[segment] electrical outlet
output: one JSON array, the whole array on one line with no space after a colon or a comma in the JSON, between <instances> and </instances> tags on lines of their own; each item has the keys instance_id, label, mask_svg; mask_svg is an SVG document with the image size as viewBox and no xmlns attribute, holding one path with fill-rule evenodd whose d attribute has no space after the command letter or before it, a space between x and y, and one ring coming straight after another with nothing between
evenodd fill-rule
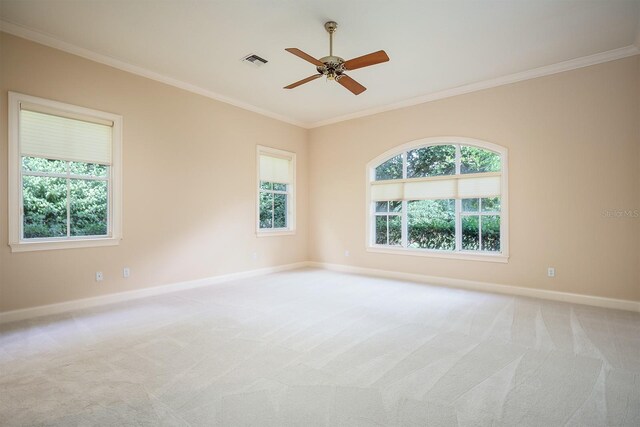
<instances>
[{"instance_id":1,"label":"electrical outlet","mask_svg":"<svg viewBox=\"0 0 640 427\"><path fill-rule=\"evenodd\" d=\"M548 277L555 277L555 268L553 267L548 267Z\"/></svg>"},{"instance_id":2,"label":"electrical outlet","mask_svg":"<svg viewBox=\"0 0 640 427\"><path fill-rule=\"evenodd\" d=\"M103 281L104 275L103 277L103 272L99 271L95 273L95 280L98 282Z\"/></svg>"},{"instance_id":3,"label":"electrical outlet","mask_svg":"<svg viewBox=\"0 0 640 427\"><path fill-rule=\"evenodd\" d=\"M351 256L350 255L350 251L349 250L345 250L344 252L344 256L347 257Z\"/></svg>"},{"instance_id":4,"label":"electrical outlet","mask_svg":"<svg viewBox=\"0 0 640 427\"><path fill-rule=\"evenodd\" d=\"M251 256L252 258L252 260L256 260L258 259L258 255L257 252L253 251Z\"/></svg>"},{"instance_id":5,"label":"electrical outlet","mask_svg":"<svg viewBox=\"0 0 640 427\"><path fill-rule=\"evenodd\" d=\"M130 276L130 268L128 267L124 267L123 270L123 278L129 278Z\"/></svg>"}]
</instances>

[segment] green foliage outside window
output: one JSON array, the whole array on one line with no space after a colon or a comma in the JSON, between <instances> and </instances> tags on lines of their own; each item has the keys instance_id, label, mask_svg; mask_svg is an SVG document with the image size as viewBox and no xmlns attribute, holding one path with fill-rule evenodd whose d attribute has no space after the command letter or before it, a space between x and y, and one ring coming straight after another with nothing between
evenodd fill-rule
<instances>
[{"instance_id":1,"label":"green foliage outside window","mask_svg":"<svg viewBox=\"0 0 640 427\"><path fill-rule=\"evenodd\" d=\"M76 236L102 236L108 233L108 182L104 180L96 180L75 178L79 175L95 177L106 177L108 173L108 166L95 164L28 157L23 157L22 163L23 235L24 239ZM57 177L28 175L31 173L59 174L64 176ZM69 215L69 224L66 220Z\"/></svg>"},{"instance_id":2,"label":"green foliage outside window","mask_svg":"<svg viewBox=\"0 0 640 427\"><path fill-rule=\"evenodd\" d=\"M428 200L410 201L407 203L408 215L408 246L411 248L418 248L442 250L455 250L455 200L451 199L444 200Z\"/></svg>"},{"instance_id":3,"label":"green foliage outside window","mask_svg":"<svg viewBox=\"0 0 640 427\"><path fill-rule=\"evenodd\" d=\"M407 178L411 178L446 175L451 175L455 174L455 166L456 148L452 145L436 145L407 151Z\"/></svg>"},{"instance_id":4,"label":"green foliage outside window","mask_svg":"<svg viewBox=\"0 0 640 427\"><path fill-rule=\"evenodd\" d=\"M67 233L67 194L66 179L45 177L23 176L23 206L24 218L23 222L24 238L66 237Z\"/></svg>"},{"instance_id":5,"label":"green foliage outside window","mask_svg":"<svg viewBox=\"0 0 640 427\"><path fill-rule=\"evenodd\" d=\"M107 234L107 211L108 183L105 181L70 179L70 232L71 236L94 236Z\"/></svg>"},{"instance_id":6,"label":"green foliage outside window","mask_svg":"<svg viewBox=\"0 0 640 427\"><path fill-rule=\"evenodd\" d=\"M402 155L398 155L388 160L379 166L375 170L375 180L383 180L398 179L402 179L403 175L403 166Z\"/></svg>"},{"instance_id":7,"label":"green foliage outside window","mask_svg":"<svg viewBox=\"0 0 640 427\"><path fill-rule=\"evenodd\" d=\"M463 174L472 173L497 172L501 171L501 162L500 155L491 151L485 149L469 146L461 146L460 172Z\"/></svg>"},{"instance_id":8,"label":"green foliage outside window","mask_svg":"<svg viewBox=\"0 0 640 427\"><path fill-rule=\"evenodd\" d=\"M283 184L261 181L260 185L259 208L259 227L262 229L272 229L287 228L287 185Z\"/></svg>"},{"instance_id":9,"label":"green foliage outside window","mask_svg":"<svg viewBox=\"0 0 640 427\"><path fill-rule=\"evenodd\" d=\"M22 167L23 171L28 172L63 173L61 174L66 174L67 170L67 162L66 161L32 157L22 157Z\"/></svg>"},{"instance_id":10,"label":"green foliage outside window","mask_svg":"<svg viewBox=\"0 0 640 427\"><path fill-rule=\"evenodd\" d=\"M396 215L380 215L376 217L376 243L379 244L394 246L400 245L402 240L401 223L401 217Z\"/></svg>"},{"instance_id":11,"label":"green foliage outside window","mask_svg":"<svg viewBox=\"0 0 640 427\"><path fill-rule=\"evenodd\" d=\"M486 198L462 199L462 210L465 214L462 218L461 222L462 226L462 249L475 251L479 250L486 251L500 251L500 215L466 215L468 213L500 212L501 206L500 197L494 197L492 198Z\"/></svg>"},{"instance_id":12,"label":"green foliage outside window","mask_svg":"<svg viewBox=\"0 0 640 427\"><path fill-rule=\"evenodd\" d=\"M401 212L402 208L402 201L384 201L376 203L376 212L383 214L381 215L376 215L375 222L375 234L376 244L390 245L394 246L401 245L402 241L402 221L401 216L396 214Z\"/></svg>"}]
</instances>

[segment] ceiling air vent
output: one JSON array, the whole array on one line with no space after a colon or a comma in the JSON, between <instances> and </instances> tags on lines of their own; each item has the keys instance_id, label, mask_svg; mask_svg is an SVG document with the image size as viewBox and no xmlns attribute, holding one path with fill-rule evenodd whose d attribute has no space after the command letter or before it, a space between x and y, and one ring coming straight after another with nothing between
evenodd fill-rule
<instances>
[{"instance_id":1,"label":"ceiling air vent","mask_svg":"<svg viewBox=\"0 0 640 427\"><path fill-rule=\"evenodd\" d=\"M269 62L265 59L255 54L251 54L246 56L242 59L242 60L247 63L254 65L254 66L259 67Z\"/></svg>"}]
</instances>

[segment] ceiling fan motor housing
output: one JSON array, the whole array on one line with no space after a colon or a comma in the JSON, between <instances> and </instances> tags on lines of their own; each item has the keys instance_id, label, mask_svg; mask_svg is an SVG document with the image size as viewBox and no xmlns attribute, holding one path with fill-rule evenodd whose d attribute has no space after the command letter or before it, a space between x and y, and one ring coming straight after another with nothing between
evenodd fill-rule
<instances>
[{"instance_id":1,"label":"ceiling fan motor housing","mask_svg":"<svg viewBox=\"0 0 640 427\"><path fill-rule=\"evenodd\" d=\"M331 79L341 76L345 70L344 65L344 59L340 57L334 56L327 56L319 59L324 65L316 68L319 73Z\"/></svg>"}]
</instances>

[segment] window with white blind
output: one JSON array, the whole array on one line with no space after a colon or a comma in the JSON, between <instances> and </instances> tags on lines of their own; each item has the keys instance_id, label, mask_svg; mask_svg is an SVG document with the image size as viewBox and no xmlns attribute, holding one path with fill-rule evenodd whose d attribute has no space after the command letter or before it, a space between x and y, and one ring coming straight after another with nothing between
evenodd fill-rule
<instances>
[{"instance_id":1,"label":"window with white blind","mask_svg":"<svg viewBox=\"0 0 640 427\"><path fill-rule=\"evenodd\" d=\"M13 251L20 251L112 245L117 244L121 238L121 138L122 120L121 116L17 93L9 92L9 219L10 245Z\"/></svg>"},{"instance_id":2,"label":"window with white blind","mask_svg":"<svg viewBox=\"0 0 640 427\"><path fill-rule=\"evenodd\" d=\"M507 262L508 256L507 148L470 138L442 137L415 141L389 151L379 156L367 164L367 244L368 251L490 261Z\"/></svg>"},{"instance_id":3,"label":"window with white blind","mask_svg":"<svg viewBox=\"0 0 640 427\"><path fill-rule=\"evenodd\" d=\"M291 234L295 229L295 154L285 151L262 146L257 146L257 222L256 228L258 235L268 235Z\"/></svg>"}]
</instances>

